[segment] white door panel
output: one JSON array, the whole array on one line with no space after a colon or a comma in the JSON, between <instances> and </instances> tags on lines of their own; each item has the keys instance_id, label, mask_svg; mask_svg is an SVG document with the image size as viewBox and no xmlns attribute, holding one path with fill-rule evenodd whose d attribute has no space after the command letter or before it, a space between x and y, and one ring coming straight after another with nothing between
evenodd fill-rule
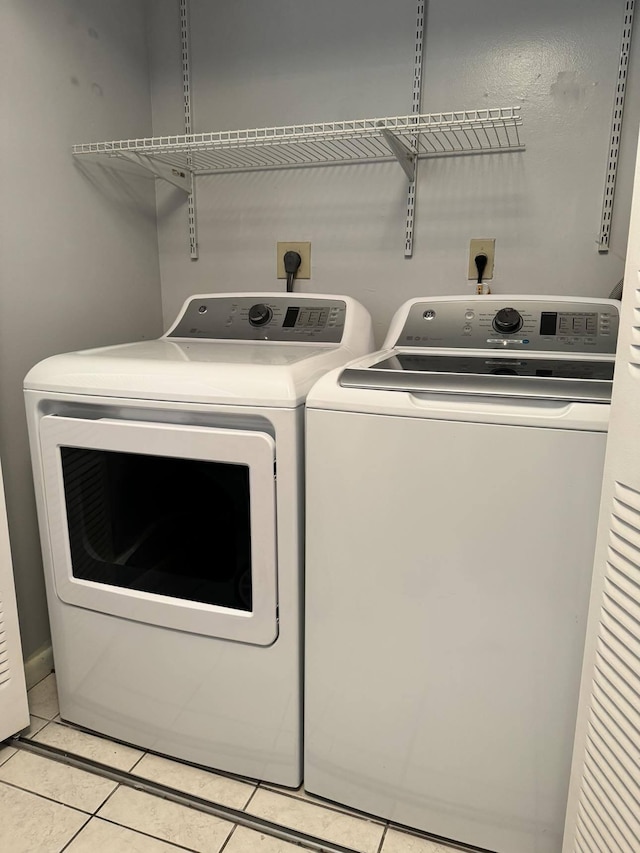
<instances>
[{"instance_id":1,"label":"white door panel","mask_svg":"<svg viewBox=\"0 0 640 853\"><path fill-rule=\"evenodd\" d=\"M277 637L277 591L275 485L274 476L275 442L265 433L246 430L218 429L147 422L131 422L108 419L90 420L46 415L40 422L40 437L55 590L59 598L66 603L126 618L185 631L263 645L270 645ZM145 588L144 579L134 588L83 578L81 573L74 570L68 513L71 505L70 486L65 480L62 455L71 449L105 452L129 458L133 455L168 460L192 460L219 465L237 466L248 473L248 494L250 498L250 540L252 599L249 610L222 605L184 596L157 593ZM112 512L107 497L100 502L92 494L82 497L82 518L94 513L94 527L101 525L99 535L84 537L83 543L95 563L106 562L95 549L109 551L110 545L92 540L110 535L101 532L117 523L111 519L96 518ZM187 536L210 537L211 570L223 548L226 532L215 525L216 518L204 518L196 532L185 524L185 565L189 554ZM167 490L166 501L187 501L190 481L182 480L180 496ZM125 554L113 559L118 566L127 566L140 557ZM152 547L136 541L132 547ZM102 490L112 489L110 481ZM120 491L121 502L127 496Z\"/></svg>"},{"instance_id":2,"label":"white door panel","mask_svg":"<svg viewBox=\"0 0 640 853\"><path fill-rule=\"evenodd\" d=\"M640 409L640 162L636 171L610 423L586 644L563 851L567 853L637 853L640 848L640 456L638 440Z\"/></svg>"},{"instance_id":3,"label":"white door panel","mask_svg":"<svg viewBox=\"0 0 640 853\"><path fill-rule=\"evenodd\" d=\"M0 741L12 735L29 725L29 717L23 664L11 559L2 476L0 469Z\"/></svg>"}]
</instances>

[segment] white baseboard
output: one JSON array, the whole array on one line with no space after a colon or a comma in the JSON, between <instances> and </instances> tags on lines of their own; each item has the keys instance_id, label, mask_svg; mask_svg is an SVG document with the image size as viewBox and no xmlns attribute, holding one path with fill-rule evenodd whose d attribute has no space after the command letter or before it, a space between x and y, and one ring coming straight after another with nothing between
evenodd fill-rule
<instances>
[{"instance_id":1,"label":"white baseboard","mask_svg":"<svg viewBox=\"0 0 640 853\"><path fill-rule=\"evenodd\" d=\"M26 684L28 690L53 671L54 666L52 648L50 645L44 647L30 657L24 664Z\"/></svg>"}]
</instances>

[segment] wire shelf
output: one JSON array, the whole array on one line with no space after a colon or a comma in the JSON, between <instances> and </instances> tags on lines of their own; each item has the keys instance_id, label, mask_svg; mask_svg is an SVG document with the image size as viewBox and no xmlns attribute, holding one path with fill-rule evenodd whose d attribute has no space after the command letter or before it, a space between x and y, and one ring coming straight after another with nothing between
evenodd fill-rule
<instances>
[{"instance_id":1,"label":"wire shelf","mask_svg":"<svg viewBox=\"0 0 640 853\"><path fill-rule=\"evenodd\" d=\"M384 161L404 158L410 162L418 158L473 153L485 153L523 150L519 129L522 124L519 107L513 107L356 120L136 139L73 145L73 154L77 156L112 157L159 164L182 173L196 175L330 164Z\"/></svg>"}]
</instances>

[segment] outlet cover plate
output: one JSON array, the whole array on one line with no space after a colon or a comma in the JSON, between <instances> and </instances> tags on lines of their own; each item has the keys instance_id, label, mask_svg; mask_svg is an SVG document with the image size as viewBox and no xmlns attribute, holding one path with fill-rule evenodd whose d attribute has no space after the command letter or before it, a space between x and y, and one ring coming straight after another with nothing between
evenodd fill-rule
<instances>
[{"instance_id":1,"label":"outlet cover plate","mask_svg":"<svg viewBox=\"0 0 640 853\"><path fill-rule=\"evenodd\" d=\"M284 269L284 254L288 251L294 251L299 253L301 257L301 264L296 275L296 279L311 279L310 255L311 251L311 242L289 242L277 242L277 279L286 279L286 273Z\"/></svg>"},{"instance_id":2,"label":"outlet cover plate","mask_svg":"<svg viewBox=\"0 0 640 853\"><path fill-rule=\"evenodd\" d=\"M487 264L483 276L483 281L489 280L493 279L495 252L495 238L475 238L470 241L468 272L468 280L477 282L478 275L475 260L477 254L487 254Z\"/></svg>"}]
</instances>

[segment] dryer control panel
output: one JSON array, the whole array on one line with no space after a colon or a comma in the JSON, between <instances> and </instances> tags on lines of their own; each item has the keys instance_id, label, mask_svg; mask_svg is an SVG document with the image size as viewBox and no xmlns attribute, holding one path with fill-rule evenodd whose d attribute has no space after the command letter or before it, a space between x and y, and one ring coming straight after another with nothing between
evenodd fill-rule
<instances>
[{"instance_id":1,"label":"dryer control panel","mask_svg":"<svg viewBox=\"0 0 640 853\"><path fill-rule=\"evenodd\" d=\"M549 300L517 297L477 296L414 301L410 305L401 330L395 342L387 341L388 345L404 347L472 348L477 349L491 348L516 350L611 354L615 353L619 319L618 303L608 300L553 299Z\"/></svg>"},{"instance_id":2,"label":"dryer control panel","mask_svg":"<svg viewBox=\"0 0 640 853\"><path fill-rule=\"evenodd\" d=\"M190 301L172 329L167 334L167 338L289 342L340 343L344 332L346 316L346 301L329 298L316 298L294 294L277 295L265 293L248 296L217 296L196 297Z\"/></svg>"}]
</instances>

